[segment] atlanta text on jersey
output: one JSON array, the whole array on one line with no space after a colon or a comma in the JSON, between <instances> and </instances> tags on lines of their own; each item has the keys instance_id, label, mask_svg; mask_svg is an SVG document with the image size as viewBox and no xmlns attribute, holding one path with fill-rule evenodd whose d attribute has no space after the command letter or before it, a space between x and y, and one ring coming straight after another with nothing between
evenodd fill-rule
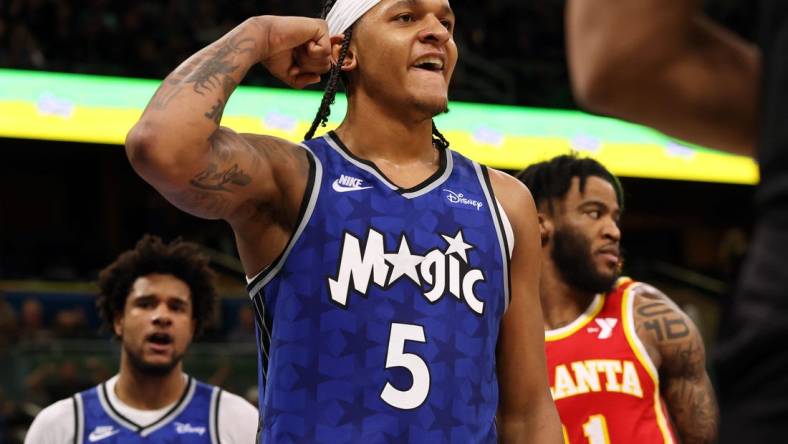
<instances>
[{"instance_id":1,"label":"atlanta text on jersey","mask_svg":"<svg viewBox=\"0 0 788 444\"><path fill-rule=\"evenodd\" d=\"M635 364L628 360L600 359L573 362L567 365L563 364L555 366L555 386L551 388L553 399L557 400L593 392L599 392L603 391L621 393L641 398L643 397L643 392ZM603 384L601 376L605 379Z\"/></svg>"}]
</instances>

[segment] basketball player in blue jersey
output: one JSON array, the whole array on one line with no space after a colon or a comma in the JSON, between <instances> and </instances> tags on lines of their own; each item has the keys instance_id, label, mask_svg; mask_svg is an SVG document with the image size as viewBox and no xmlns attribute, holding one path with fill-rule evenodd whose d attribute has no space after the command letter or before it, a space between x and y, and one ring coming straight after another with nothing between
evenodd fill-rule
<instances>
[{"instance_id":1,"label":"basketball player in blue jersey","mask_svg":"<svg viewBox=\"0 0 788 444\"><path fill-rule=\"evenodd\" d=\"M183 373L181 361L193 338L211 313L215 293L212 282L213 273L195 245L178 241L166 245L157 237L145 236L132 251L126 252L100 273L98 285L101 291L98 302L102 317L121 341L121 359L119 374L94 388L57 402L43 410L35 419L25 438L25 444L104 444L167 443L246 444L254 442L258 415L256 409L242 398L198 381Z\"/></svg>"},{"instance_id":2,"label":"basketball player in blue jersey","mask_svg":"<svg viewBox=\"0 0 788 444\"><path fill-rule=\"evenodd\" d=\"M253 17L187 60L166 79L127 138L126 151L134 169L175 205L199 217L227 220L234 230L257 316L260 363L260 440L267 443L428 443L561 442L560 423L547 385L541 312L538 297L540 244L535 207L528 190L513 177L485 168L450 150L431 119L447 109L447 89L458 55L452 35L456 20L447 0L337 0L324 5L324 20L298 17ZM330 72L327 90L315 122L302 145L264 135L240 134L219 125L226 102L247 71L258 62L290 86L299 88L319 81L321 73ZM348 112L338 130L312 140L313 131L326 119L340 79L348 91Z\"/></svg>"}]
</instances>

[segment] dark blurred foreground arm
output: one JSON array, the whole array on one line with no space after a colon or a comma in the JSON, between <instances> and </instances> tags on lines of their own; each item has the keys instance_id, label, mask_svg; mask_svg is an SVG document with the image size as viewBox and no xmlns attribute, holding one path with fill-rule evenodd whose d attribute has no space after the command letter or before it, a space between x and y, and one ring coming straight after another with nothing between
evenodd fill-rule
<instances>
[{"instance_id":1,"label":"dark blurred foreground arm","mask_svg":"<svg viewBox=\"0 0 788 444\"><path fill-rule=\"evenodd\" d=\"M756 136L758 96L761 69L760 54L757 49L704 15L699 0L570 0L567 5L566 20L568 55L574 93L579 103L590 110L653 127L671 136L702 145L746 155L753 155Z\"/></svg>"}]
</instances>

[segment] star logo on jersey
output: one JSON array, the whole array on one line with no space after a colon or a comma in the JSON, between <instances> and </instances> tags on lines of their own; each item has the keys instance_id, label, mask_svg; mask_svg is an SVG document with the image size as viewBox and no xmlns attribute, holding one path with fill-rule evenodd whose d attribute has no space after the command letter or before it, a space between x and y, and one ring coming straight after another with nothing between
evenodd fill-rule
<instances>
[{"instance_id":1,"label":"star logo on jersey","mask_svg":"<svg viewBox=\"0 0 788 444\"><path fill-rule=\"evenodd\" d=\"M88 439L91 442L97 442L105 439L115 435L121 431L113 426L98 426L89 434Z\"/></svg>"},{"instance_id":2,"label":"star logo on jersey","mask_svg":"<svg viewBox=\"0 0 788 444\"><path fill-rule=\"evenodd\" d=\"M588 333L593 334L598 333L597 338L602 340L610 338L612 334L614 327L617 325L618 319L614 318L596 318L595 321L598 327L588 327L587 329Z\"/></svg>"},{"instance_id":3,"label":"star logo on jersey","mask_svg":"<svg viewBox=\"0 0 788 444\"><path fill-rule=\"evenodd\" d=\"M342 251L336 276L328 278L329 289L331 300L343 307L347 307L350 293L354 290L363 296L367 295L370 284L374 284L383 289L393 286L397 281L406 278L422 289L424 297L431 303L437 303L445 294L450 294L460 301L464 301L474 313L482 315L485 303L477 298L474 287L477 283L486 281L482 271L470 267L468 253L474 246L466 242L461 229L453 236L440 234L446 245L444 250L436 248L422 254L414 254L407 237L402 235L396 252L385 252L384 235L371 227L365 241L346 231L342 244Z\"/></svg>"},{"instance_id":4,"label":"star logo on jersey","mask_svg":"<svg viewBox=\"0 0 788 444\"><path fill-rule=\"evenodd\" d=\"M407 239L403 236L400 243L399 248L396 254L384 254L385 260L393 266L392 271L388 280L391 284L396 281L402 276L406 276L412 280L416 285L421 285L421 278L418 273L417 268L420 263L424 260L424 256L415 255L411 253Z\"/></svg>"},{"instance_id":5,"label":"star logo on jersey","mask_svg":"<svg viewBox=\"0 0 788 444\"><path fill-rule=\"evenodd\" d=\"M363 186L364 182L363 180L350 176L342 175L332 183L332 187L334 191L341 193L351 192L364 190L373 188L370 186Z\"/></svg>"}]
</instances>

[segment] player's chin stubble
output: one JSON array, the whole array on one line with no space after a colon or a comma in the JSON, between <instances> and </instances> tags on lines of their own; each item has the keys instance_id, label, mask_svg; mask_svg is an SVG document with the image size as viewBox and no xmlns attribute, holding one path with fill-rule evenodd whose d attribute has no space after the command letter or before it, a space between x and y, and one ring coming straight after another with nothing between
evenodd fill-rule
<instances>
[{"instance_id":1,"label":"player's chin stubble","mask_svg":"<svg viewBox=\"0 0 788 444\"><path fill-rule=\"evenodd\" d=\"M610 273L609 275L598 272L591 256L591 243L578 232L568 228L560 228L555 231L553 237L553 247L551 251L551 258L557 266L563 280L571 286L581 291L594 294L599 293L608 293L612 288L619 275L618 271Z\"/></svg>"},{"instance_id":2,"label":"player's chin stubble","mask_svg":"<svg viewBox=\"0 0 788 444\"><path fill-rule=\"evenodd\" d=\"M143 357L139 354L129 350L126 348L126 354L132 367L138 372L142 374L155 377L168 375L172 371L183 358L183 354L174 354L168 362L155 364L145 361Z\"/></svg>"}]
</instances>

